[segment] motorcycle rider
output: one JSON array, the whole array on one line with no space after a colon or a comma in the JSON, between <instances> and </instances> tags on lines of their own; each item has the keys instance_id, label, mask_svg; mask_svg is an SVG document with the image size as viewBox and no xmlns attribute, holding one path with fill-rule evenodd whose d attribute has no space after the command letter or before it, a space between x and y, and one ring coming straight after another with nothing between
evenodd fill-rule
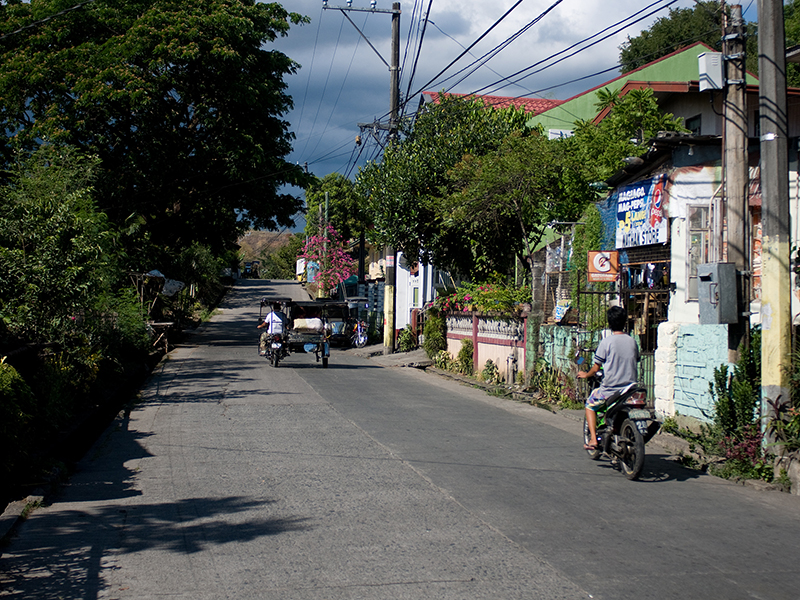
<instances>
[{"instance_id":1,"label":"motorcycle rider","mask_svg":"<svg viewBox=\"0 0 800 600\"><path fill-rule=\"evenodd\" d=\"M274 335L282 335L285 329L286 315L282 312L280 303L273 303L271 311L264 317L263 322L256 327L260 329L266 328L266 331L261 334L259 345L260 355L266 356L267 343L271 341Z\"/></svg>"},{"instance_id":2,"label":"motorcycle rider","mask_svg":"<svg viewBox=\"0 0 800 600\"><path fill-rule=\"evenodd\" d=\"M613 306L607 310L607 319L611 334L601 340L594 355L593 364L589 371L578 372L578 377L584 379L594 376L602 366L604 373L601 385L590 394L585 403L586 418L589 430L590 443L583 445L586 450L596 449L596 435L597 412L613 394L638 381L638 371L639 351L635 340L625 332L627 321L627 312L623 307Z\"/></svg>"}]
</instances>

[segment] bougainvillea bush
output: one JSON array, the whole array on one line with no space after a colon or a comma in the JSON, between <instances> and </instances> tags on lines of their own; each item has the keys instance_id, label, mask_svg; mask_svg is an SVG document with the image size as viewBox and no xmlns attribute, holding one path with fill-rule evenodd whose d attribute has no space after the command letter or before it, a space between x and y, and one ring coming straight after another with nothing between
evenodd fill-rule
<instances>
[{"instance_id":1,"label":"bougainvillea bush","mask_svg":"<svg viewBox=\"0 0 800 600\"><path fill-rule=\"evenodd\" d=\"M305 259L307 263L314 262L319 265L319 271L315 280L319 288L325 295L329 295L335 291L337 286L351 276L357 271L357 264L355 259L346 252L342 238L332 226L328 225L322 229L320 234L311 236L301 250L300 257Z\"/></svg>"},{"instance_id":2,"label":"bougainvillea bush","mask_svg":"<svg viewBox=\"0 0 800 600\"><path fill-rule=\"evenodd\" d=\"M530 288L517 288L495 283L474 284L464 283L451 293L437 297L435 306L445 312L467 312L473 309L483 312L493 312L509 314L515 314L519 312L521 305L531 301L531 293Z\"/></svg>"}]
</instances>

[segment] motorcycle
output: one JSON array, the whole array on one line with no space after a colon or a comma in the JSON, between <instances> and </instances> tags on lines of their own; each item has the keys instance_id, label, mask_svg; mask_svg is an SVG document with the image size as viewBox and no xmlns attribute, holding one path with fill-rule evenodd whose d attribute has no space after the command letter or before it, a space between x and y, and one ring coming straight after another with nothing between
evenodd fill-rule
<instances>
[{"instance_id":1,"label":"motorcycle","mask_svg":"<svg viewBox=\"0 0 800 600\"><path fill-rule=\"evenodd\" d=\"M282 334L273 334L267 342L266 356L268 360L273 367L278 367L279 361L288 356L288 349L284 342Z\"/></svg>"},{"instance_id":2,"label":"motorcycle","mask_svg":"<svg viewBox=\"0 0 800 600\"><path fill-rule=\"evenodd\" d=\"M633 383L611 396L606 402L604 407L596 412L597 416L595 448L586 448L589 459L597 460L603 455L608 456L629 480L636 480L642 472L645 456L645 445L659 430L661 423L655 419L654 412L646 407L646 390L637 383ZM589 378L590 392L601 384L601 371L596 375ZM585 445L591 445L588 423L584 417L583 436Z\"/></svg>"},{"instance_id":3,"label":"motorcycle","mask_svg":"<svg viewBox=\"0 0 800 600\"><path fill-rule=\"evenodd\" d=\"M351 338L351 345L358 348L362 348L366 346L368 341L367 326L363 320L357 319L353 326L353 332Z\"/></svg>"}]
</instances>

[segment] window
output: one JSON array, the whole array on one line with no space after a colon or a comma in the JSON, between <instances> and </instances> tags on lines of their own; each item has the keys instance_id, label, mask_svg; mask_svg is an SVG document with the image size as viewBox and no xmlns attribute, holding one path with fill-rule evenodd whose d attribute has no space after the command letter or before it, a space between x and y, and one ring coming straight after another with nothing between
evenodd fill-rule
<instances>
[{"instance_id":1,"label":"window","mask_svg":"<svg viewBox=\"0 0 800 600\"><path fill-rule=\"evenodd\" d=\"M688 206L687 261L687 300L698 300L698 288L697 265L709 263L710 253L710 218L708 206Z\"/></svg>"},{"instance_id":2,"label":"window","mask_svg":"<svg viewBox=\"0 0 800 600\"><path fill-rule=\"evenodd\" d=\"M692 134L697 135L701 135L701 124L702 122L701 115L696 115L685 120L685 126Z\"/></svg>"}]
</instances>

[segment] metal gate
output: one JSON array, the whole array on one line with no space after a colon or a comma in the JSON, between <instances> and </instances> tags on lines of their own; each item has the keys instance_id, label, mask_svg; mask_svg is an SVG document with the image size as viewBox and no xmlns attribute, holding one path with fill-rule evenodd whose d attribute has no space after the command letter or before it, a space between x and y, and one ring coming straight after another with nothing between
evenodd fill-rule
<instances>
[{"instance_id":1,"label":"metal gate","mask_svg":"<svg viewBox=\"0 0 800 600\"><path fill-rule=\"evenodd\" d=\"M628 331L639 343L641 359L639 366L639 376L641 384L647 389L649 403L653 403L655 399L654 388L655 354L658 338L658 325L667 320L670 295L669 280L669 263L660 263L657 268L654 263L623 264L619 290L598 290L590 288L579 291L577 305L577 338L576 343L581 350L585 361L591 361L591 356L600 338L600 332L607 327L606 310L617 297L628 313ZM648 275L648 271L655 271L658 276Z\"/></svg>"}]
</instances>

